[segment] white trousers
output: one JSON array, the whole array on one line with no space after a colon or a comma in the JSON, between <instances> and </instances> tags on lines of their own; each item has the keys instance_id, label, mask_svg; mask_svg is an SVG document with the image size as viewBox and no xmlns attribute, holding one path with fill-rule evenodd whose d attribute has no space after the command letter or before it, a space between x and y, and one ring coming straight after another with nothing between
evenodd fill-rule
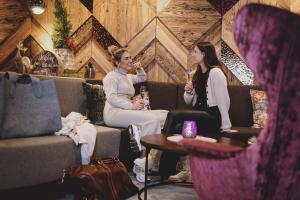
<instances>
[{"instance_id":1,"label":"white trousers","mask_svg":"<svg viewBox=\"0 0 300 200\"><path fill-rule=\"evenodd\" d=\"M104 112L104 121L106 125L114 127L121 127L126 128L130 125L134 125L138 127L140 131L140 137L150 134L159 134L161 133L161 129L163 126L165 122L168 112L167 110L127 110L115 108L110 108Z\"/></svg>"}]
</instances>

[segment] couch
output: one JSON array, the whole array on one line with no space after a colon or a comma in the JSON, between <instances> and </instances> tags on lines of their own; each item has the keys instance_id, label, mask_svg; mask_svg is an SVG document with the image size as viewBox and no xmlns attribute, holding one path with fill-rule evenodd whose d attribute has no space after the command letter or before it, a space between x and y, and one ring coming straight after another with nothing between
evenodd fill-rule
<instances>
[{"instance_id":1,"label":"couch","mask_svg":"<svg viewBox=\"0 0 300 200\"><path fill-rule=\"evenodd\" d=\"M40 137L6 139L0 139L0 191L6 189L17 188L45 183L61 179L63 169L80 162L80 150L69 137L61 136L42 136ZM240 132L226 135L229 137L234 137L239 139L246 140L253 135L259 135L260 129L251 128L253 123L252 112L252 105L249 92L250 88L257 89L261 88L258 86L228 86L230 98L231 98L230 117L234 128ZM100 158L114 156L118 156L130 170L135 156L130 152L129 143L129 137L124 128L101 126L96 126L97 130L97 136L94 155ZM151 82L147 82L134 85L138 93L140 85L146 85L149 91L151 108L156 109L176 110L181 109L192 109L184 103L183 96L183 84ZM54 79L61 108L62 116L65 116L72 111L80 112L85 115L85 95L83 94L82 83L86 80L75 78L51 77L40 76L40 80L47 79ZM95 84L102 84L102 80L88 80L87 82Z\"/></svg>"},{"instance_id":2,"label":"couch","mask_svg":"<svg viewBox=\"0 0 300 200\"><path fill-rule=\"evenodd\" d=\"M2 190L35 185L59 180L62 176L63 169L81 161L80 148L74 144L73 140L65 136L41 136L39 137L20 138L8 139L0 139L0 191ZM83 79L55 77L50 77L54 79L59 99L62 116L65 116L72 111L79 112L83 114L85 113L85 97L83 93L82 85ZM95 156L102 158L119 155L120 138L120 130L103 126L96 126L97 131L97 135L94 153ZM49 79L51 78L40 76L39 79Z\"/></svg>"}]
</instances>

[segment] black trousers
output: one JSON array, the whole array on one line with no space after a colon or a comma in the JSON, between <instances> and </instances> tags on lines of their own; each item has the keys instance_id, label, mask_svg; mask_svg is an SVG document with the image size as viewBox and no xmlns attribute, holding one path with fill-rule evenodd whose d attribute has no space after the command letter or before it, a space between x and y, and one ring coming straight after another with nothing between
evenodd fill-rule
<instances>
[{"instance_id":1,"label":"black trousers","mask_svg":"<svg viewBox=\"0 0 300 200\"><path fill-rule=\"evenodd\" d=\"M212 138L220 136L221 118L220 112L217 106L213 106L215 107L210 107L204 108L200 110L174 110L169 112L163 129L163 134L181 134L181 132L184 121L189 120L196 121L198 129L198 134L207 137L212 137ZM167 152L163 152L161 156L159 170L162 175L167 176L171 175L176 173L176 167L179 157L177 154Z\"/></svg>"}]
</instances>

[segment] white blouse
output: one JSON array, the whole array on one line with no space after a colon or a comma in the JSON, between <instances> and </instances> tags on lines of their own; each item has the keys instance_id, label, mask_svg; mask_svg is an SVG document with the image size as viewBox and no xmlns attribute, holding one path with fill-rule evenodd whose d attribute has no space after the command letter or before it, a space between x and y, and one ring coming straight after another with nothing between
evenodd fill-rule
<instances>
[{"instance_id":1,"label":"white blouse","mask_svg":"<svg viewBox=\"0 0 300 200\"><path fill-rule=\"evenodd\" d=\"M221 116L221 127L222 131L226 131L230 129L232 125L231 124L228 112L229 110L230 104L230 100L227 88L227 83L226 78L221 69L220 69L216 67L210 70L207 85L206 92L207 90L207 105L210 107L214 106L218 106ZM184 94L184 99L186 103L186 104L190 104L195 105L197 100L197 95L194 88L194 91L190 94L186 92Z\"/></svg>"}]
</instances>

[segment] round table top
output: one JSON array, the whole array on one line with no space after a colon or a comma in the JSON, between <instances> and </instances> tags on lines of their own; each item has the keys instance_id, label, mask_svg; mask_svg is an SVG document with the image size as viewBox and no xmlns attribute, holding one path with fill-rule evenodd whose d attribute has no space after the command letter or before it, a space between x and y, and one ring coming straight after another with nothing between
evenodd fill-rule
<instances>
[{"instance_id":1,"label":"round table top","mask_svg":"<svg viewBox=\"0 0 300 200\"><path fill-rule=\"evenodd\" d=\"M150 134L152 135L147 135L142 137L141 140L141 144L148 148L152 149L151 148L175 153L185 155L187 154L187 151L181 146L174 142L168 140L167 137L172 135L158 134ZM217 138L217 142L219 143L236 146L243 147L245 147L245 144L237 140L225 137L219 137L221 138Z\"/></svg>"}]
</instances>

